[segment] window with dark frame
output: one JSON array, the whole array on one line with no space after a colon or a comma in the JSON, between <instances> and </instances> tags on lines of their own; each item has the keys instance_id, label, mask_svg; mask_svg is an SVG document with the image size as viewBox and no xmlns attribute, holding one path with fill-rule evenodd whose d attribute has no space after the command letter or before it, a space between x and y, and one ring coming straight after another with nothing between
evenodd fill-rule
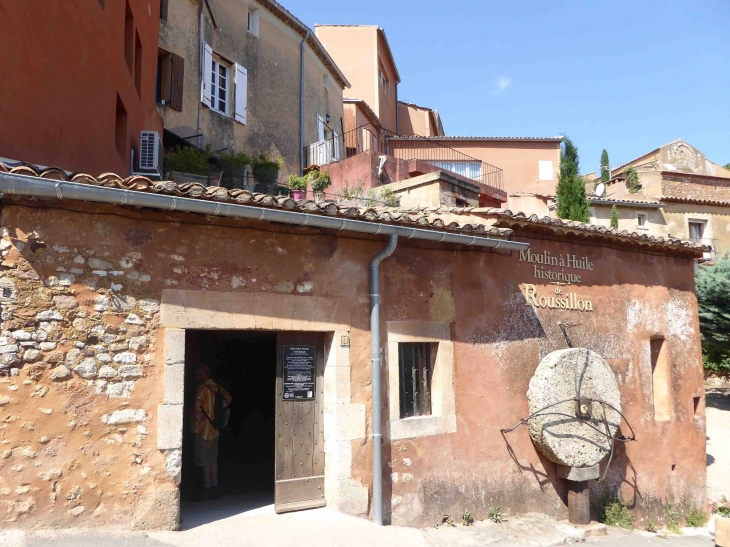
<instances>
[{"instance_id":1,"label":"window with dark frame","mask_svg":"<svg viewBox=\"0 0 730 547\"><path fill-rule=\"evenodd\" d=\"M400 418L429 415L431 414L431 384L432 378L431 343L400 343L399 349L400 407Z\"/></svg>"}]
</instances>

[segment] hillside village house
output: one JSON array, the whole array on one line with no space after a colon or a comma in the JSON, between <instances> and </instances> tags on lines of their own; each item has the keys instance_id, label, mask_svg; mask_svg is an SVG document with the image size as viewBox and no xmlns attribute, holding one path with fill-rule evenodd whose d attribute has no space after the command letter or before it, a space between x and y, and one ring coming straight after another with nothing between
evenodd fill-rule
<instances>
[{"instance_id":1,"label":"hillside village house","mask_svg":"<svg viewBox=\"0 0 730 547\"><path fill-rule=\"evenodd\" d=\"M200 478L191 461L188 412L195 386L191 370L204 361L237 401L220 449L221 485L226 494L270 491L277 512L323 506L385 523L426 526L467 509L480 519L493 504L509 514L537 511L564 519L567 487L552 461L538 453L525 428L503 435L500 431L528 415L526 391L538 363L546 354L572 345L585 347L604 357L618 386L624 417L621 432L634 431L636 442L617 443L605 479L592 488L594 502L614 494L634 509L638 518L663 522L667 505L685 511L705 504L705 405L693 263L704 248L672 238L651 237L489 208L414 211L348 207L211 187L105 174L98 177L0 164L1 215L0 320L0 521L21 527L122 526L176 529L179 525L180 501Z\"/></svg>"},{"instance_id":2,"label":"hillside village house","mask_svg":"<svg viewBox=\"0 0 730 547\"><path fill-rule=\"evenodd\" d=\"M343 133L343 89L349 87L348 82L313 32L280 4L272 0L230 2L221 0L180 1L165 2L160 24L159 41L157 105L165 124L167 145L191 144L202 147L210 144L212 151L227 150L243 151L254 157L263 154L284 161L279 173L281 182L291 173L300 173L303 147Z\"/></svg>"},{"instance_id":3,"label":"hillside village house","mask_svg":"<svg viewBox=\"0 0 730 547\"><path fill-rule=\"evenodd\" d=\"M326 165L334 181L331 192L337 195L357 184L378 195L391 190L408 203L423 206L495 206L544 215L548 212L549 198L555 191L562 138L460 137L445 136L441 117L436 110L399 100L398 85L401 80L390 45L382 28L375 26L349 25L315 25L316 34L352 85L345 99L345 132L337 146L338 154L330 152L335 146L333 141L308 148L306 164ZM423 181L408 181L429 174L435 180L424 187ZM447 172L448 180L434 173ZM459 186L452 183L453 177L459 178Z\"/></svg>"},{"instance_id":4,"label":"hillside village house","mask_svg":"<svg viewBox=\"0 0 730 547\"><path fill-rule=\"evenodd\" d=\"M145 0L108 1L66 0L59 2L29 0L20 2L4 2L0 59L4 73L17 76L4 78L0 90L0 158L58 167L69 170L97 173L110 170L125 176L139 167L140 148L145 132L150 131L162 135L163 121L155 109L154 94L160 2Z\"/></svg>"},{"instance_id":5,"label":"hillside village house","mask_svg":"<svg viewBox=\"0 0 730 547\"><path fill-rule=\"evenodd\" d=\"M712 252L705 255L707 259L716 260L730 250L730 171L707 159L702 152L680 139L662 146L611 171L611 177L602 196L589 195L592 224L609 226L612 206L616 205L619 215L618 227L622 230L656 236L673 236L703 244L712 248ZM629 192L626 170L629 166L636 170L640 187L634 194Z\"/></svg>"}]
</instances>

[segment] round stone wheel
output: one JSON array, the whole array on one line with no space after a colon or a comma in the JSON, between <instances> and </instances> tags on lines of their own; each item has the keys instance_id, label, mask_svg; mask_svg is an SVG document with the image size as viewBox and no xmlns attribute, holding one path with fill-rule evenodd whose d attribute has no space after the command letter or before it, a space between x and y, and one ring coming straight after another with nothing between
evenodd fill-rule
<instances>
[{"instance_id":1,"label":"round stone wheel","mask_svg":"<svg viewBox=\"0 0 730 547\"><path fill-rule=\"evenodd\" d=\"M610 367L599 354L584 348L570 348L550 353L541 360L530 382L527 393L530 414L539 413L529 420L528 427L531 438L539 450L550 460L558 464L573 467L589 467L597 464L611 451L612 439L606 435L614 436L620 424L620 394L614 374ZM573 399L578 397L589 398L595 400L590 406L590 418L578 418L576 403ZM597 401L602 401L614 407L618 412ZM572 400L554 404L567 399Z\"/></svg>"}]
</instances>

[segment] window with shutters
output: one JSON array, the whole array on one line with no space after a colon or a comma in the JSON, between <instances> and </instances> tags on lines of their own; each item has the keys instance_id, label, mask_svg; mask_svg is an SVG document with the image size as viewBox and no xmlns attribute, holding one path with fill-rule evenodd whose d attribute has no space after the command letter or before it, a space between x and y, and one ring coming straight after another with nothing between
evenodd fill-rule
<instances>
[{"instance_id":1,"label":"window with shutters","mask_svg":"<svg viewBox=\"0 0 730 547\"><path fill-rule=\"evenodd\" d=\"M400 343L399 348L400 394L400 418L429 415L431 414L432 364L431 359L431 343Z\"/></svg>"},{"instance_id":2,"label":"window with shutters","mask_svg":"<svg viewBox=\"0 0 730 547\"><path fill-rule=\"evenodd\" d=\"M211 108L223 114L229 115L230 90L231 84L230 78L231 72L231 67L218 59L213 59L211 69Z\"/></svg>"},{"instance_id":3,"label":"window with shutters","mask_svg":"<svg viewBox=\"0 0 730 547\"><path fill-rule=\"evenodd\" d=\"M155 99L158 104L165 105L182 112L184 77L184 59L178 55L159 49L158 52L157 69L155 93Z\"/></svg>"}]
</instances>

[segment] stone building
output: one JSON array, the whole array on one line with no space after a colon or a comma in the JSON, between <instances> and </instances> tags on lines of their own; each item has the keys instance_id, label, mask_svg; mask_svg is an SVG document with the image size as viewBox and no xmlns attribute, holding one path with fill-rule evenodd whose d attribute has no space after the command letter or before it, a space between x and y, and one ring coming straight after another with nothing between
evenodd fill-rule
<instances>
[{"instance_id":1,"label":"stone building","mask_svg":"<svg viewBox=\"0 0 730 547\"><path fill-rule=\"evenodd\" d=\"M675 236L712 247L712 251L706 254L707 259L714 260L730 251L730 171L706 158L702 152L680 139L662 146L612 171L603 196L588 196L591 203L591 223L606 226L610 225L612 205L616 205L619 215L619 229L644 234L659 236ZM634 168L638 179L639 187L635 193L630 193L626 172L627 168Z\"/></svg>"},{"instance_id":2,"label":"stone building","mask_svg":"<svg viewBox=\"0 0 730 547\"><path fill-rule=\"evenodd\" d=\"M468 508L478 519L497 504L508 514L537 511L564 518L567 487L552 461L537 451L525 428L500 433L528 415L527 390L539 361L551 352L571 346L589 348L605 359L617 384L625 419L619 428L628 437L632 429L637 442L617 443L604 479L592 488L595 503L615 495L634 509L638 518L663 522L668 505L683 511L705 504L705 407L693 265L704 249L679 239L639 236L592 226L486 208L394 209L351 208L211 187L105 174L97 177L0 165L2 260L0 272L0 521L24 527L121 525L139 528L177 528L182 498L199 477L190 462L187 410L194 387L191 369L205 360L235 398L230 430L221 438L221 485L231 495L252 487L270 492L278 512L327 505L345 513L408 525L431 525ZM306 370L300 392L287 374L293 350L304 352Z\"/></svg>"},{"instance_id":3,"label":"stone building","mask_svg":"<svg viewBox=\"0 0 730 547\"><path fill-rule=\"evenodd\" d=\"M312 31L275 0L226 1L222 0L182 0L163 3L159 34L158 80L156 100L168 134L165 140L168 145L187 143L203 147L209 144L214 152L221 149L241 151L255 157L262 153L284 161L279 175L282 181L291 173L300 173L301 148L343 132L343 90L349 83Z\"/></svg>"}]
</instances>

